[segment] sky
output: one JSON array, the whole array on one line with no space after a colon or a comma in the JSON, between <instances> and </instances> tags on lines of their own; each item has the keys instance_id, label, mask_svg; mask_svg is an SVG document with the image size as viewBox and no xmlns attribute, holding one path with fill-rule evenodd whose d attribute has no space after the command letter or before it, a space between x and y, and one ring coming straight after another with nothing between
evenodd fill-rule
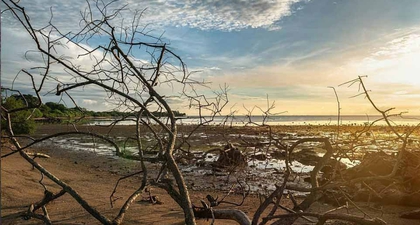
<instances>
[{"instance_id":1,"label":"sky","mask_svg":"<svg viewBox=\"0 0 420 225\"><path fill-rule=\"evenodd\" d=\"M374 110L363 96L353 97L359 93L358 86L339 85L360 76L368 76L364 80L375 103L382 109L395 107L394 113L406 111L411 115L420 115L420 0L261 0L241 1L203 0L181 1L169 0L150 1L118 0L114 4L118 6L128 4L130 11L124 12L127 18L135 10L144 10L141 23L151 35L161 36L168 46L182 58L195 79L208 81L210 87L216 89L221 85L229 85L229 104L223 114L235 111L241 115L254 107L267 108L267 99L276 104L273 113L288 111L284 115L337 115L337 103L335 95L331 87L335 87L340 100L341 114L373 114ZM3 13L1 26L1 76L2 86L16 88L29 93L27 78L21 75L15 78L20 69L32 67L38 61L36 55L24 54L35 47L29 37L9 14ZM48 23L52 11L54 15L53 22L64 31L77 30L81 12L86 8L86 2L81 0L20 0L34 24L38 26ZM75 100L80 106L94 110L109 110L114 107L106 99L106 94L97 89L87 91L82 89L75 93ZM171 101L173 109L195 114L183 101ZM45 93L44 101L59 101L54 94ZM94 49L102 40L90 40L87 45ZM71 45L65 53L74 56ZM262 113L256 108L254 114ZM59 78L67 74L57 74ZM68 99L65 103L72 106Z\"/></svg>"}]
</instances>

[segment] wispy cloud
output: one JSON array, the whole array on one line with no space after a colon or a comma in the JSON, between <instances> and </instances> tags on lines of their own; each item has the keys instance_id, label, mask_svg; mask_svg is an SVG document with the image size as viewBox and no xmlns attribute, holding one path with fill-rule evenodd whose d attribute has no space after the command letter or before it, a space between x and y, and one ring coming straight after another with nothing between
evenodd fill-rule
<instances>
[{"instance_id":1,"label":"wispy cloud","mask_svg":"<svg viewBox=\"0 0 420 225\"><path fill-rule=\"evenodd\" d=\"M150 35L163 34L162 40L183 59L188 66L189 71L200 71L193 74L191 78L213 82L210 86L216 88L221 84L227 83L231 88L231 102L241 106L265 105L266 94L282 106L279 111L287 110L292 114L307 114L312 112L322 114L334 113L336 109L335 95L326 86L334 86L365 74L369 75L366 83L372 91L372 95L381 106L419 107L415 100L420 96L420 79L418 73L420 69L420 59L419 1L408 0L406 4L400 4L394 1L385 1L379 5L377 1L336 1L282 0L224 1L220 0L188 1L164 0L121 0L111 3L114 10L127 4L127 9L115 21L118 26L122 20L128 25L133 17L133 11L144 11L140 21L140 27L145 26ZM29 68L43 62L38 54L24 54L27 49L35 49L29 37L14 27L19 27L10 15L5 12L2 16L2 41L8 45L2 45L2 84L10 83L20 68ZM87 5L85 1L39 0L21 0L36 27L47 24L51 15L48 7L52 6L53 22L66 31L79 29L80 11L84 12ZM364 98L347 100L347 97L357 94L357 86L349 88L341 86L339 92L343 105L343 113L363 113L369 111L369 104L362 105ZM83 98L99 102L89 106L107 108L112 107L112 102L104 102L105 95L101 89L74 91L73 96L80 98L79 104L88 106ZM87 70L91 69L91 64L87 58L77 57L80 53L71 44L68 49L60 49L59 54L71 56L73 63ZM176 96L179 87L172 87L164 84L156 87L166 96ZM53 68L56 77L71 84L70 76L64 71ZM186 103L174 97L168 100L174 106L184 110ZM105 40L92 39L84 46L93 48ZM133 57L137 58L138 65L147 63L141 53L135 52ZM16 80L16 87L29 89L24 80Z\"/></svg>"},{"instance_id":2,"label":"wispy cloud","mask_svg":"<svg viewBox=\"0 0 420 225\"><path fill-rule=\"evenodd\" d=\"M217 76L212 79L213 82L218 83L228 83L231 87L264 88L273 88L271 87L283 88L287 86L295 86L296 84L303 85L312 86L312 87L321 85L326 86L333 85L339 82L343 77L334 76L335 70L331 65L326 65L316 61L315 62L300 66L295 66L293 67L285 65L281 65L257 66L251 69L246 69L228 72L223 76Z\"/></svg>"},{"instance_id":3,"label":"wispy cloud","mask_svg":"<svg viewBox=\"0 0 420 225\"><path fill-rule=\"evenodd\" d=\"M377 83L399 83L413 85L420 85L420 79L417 72L420 71L420 64L417 62L420 57L420 30L419 32L402 35L404 36L397 37L389 41L384 43L379 47L371 50L368 56L365 57L358 61L350 63L350 67L355 71L359 73L372 75Z\"/></svg>"},{"instance_id":4,"label":"wispy cloud","mask_svg":"<svg viewBox=\"0 0 420 225\"><path fill-rule=\"evenodd\" d=\"M151 1L138 3L137 1L130 1L130 4L142 5L148 8L145 15L145 20L149 22L154 22L166 26L186 26L206 30L216 29L217 30L238 30L246 28L265 28L271 30L280 29L276 22L282 18L292 14L292 5L302 0L267 0L245 1L223 1L217 0L195 1L177 1L171 0L169 1Z\"/></svg>"},{"instance_id":5,"label":"wispy cloud","mask_svg":"<svg viewBox=\"0 0 420 225\"><path fill-rule=\"evenodd\" d=\"M372 54L372 56L377 57L390 57L394 58L399 56L403 54L406 54L418 51L420 48L420 34L410 34L405 36L394 39L390 41L386 44L387 45L380 48L380 49Z\"/></svg>"},{"instance_id":6,"label":"wispy cloud","mask_svg":"<svg viewBox=\"0 0 420 225\"><path fill-rule=\"evenodd\" d=\"M165 27L168 26L197 28L203 30L222 30L226 31L239 30L247 28L263 28L269 30L277 30L281 28L276 22L293 13L292 6L295 3L309 0L266 0L244 1L222 1L218 0L192 1L180 1L176 0L160 1L149 0L149 1L120 0L110 5L114 8L118 8L128 4L127 9L145 10L144 15L141 21L145 26L147 24L152 27L161 26ZM78 24L80 13L85 11L87 4L85 1L38 0L37 0L33 0L26 7L30 16L36 14L35 21L44 23L48 22L51 16L49 8L45 8L51 5L54 16L53 21L59 26L67 26L70 21L74 26ZM128 21L129 15L124 11L123 16ZM6 23L12 22L11 18L6 18Z\"/></svg>"}]
</instances>

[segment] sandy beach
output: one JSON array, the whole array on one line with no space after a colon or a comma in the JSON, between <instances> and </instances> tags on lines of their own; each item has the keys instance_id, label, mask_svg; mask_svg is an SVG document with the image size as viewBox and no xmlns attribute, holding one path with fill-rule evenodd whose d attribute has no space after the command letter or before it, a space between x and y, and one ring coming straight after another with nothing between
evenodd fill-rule
<instances>
[{"instance_id":1,"label":"sandy beach","mask_svg":"<svg viewBox=\"0 0 420 225\"><path fill-rule=\"evenodd\" d=\"M37 159L41 164L76 190L93 206L111 218L115 216L126 198L134 191L141 180L140 176L127 179L121 183L115 196L122 197L114 203L114 208L111 208L109 198L118 179L139 168L139 163L131 160L110 158L96 155L92 153L70 152L51 149L42 151L52 157L48 159ZM2 161L1 178L1 209L2 219L2 224L40 224L40 221L34 219L25 221L21 218L14 218L8 219L7 215L26 210L30 204L37 202L43 198L43 188L38 182L41 178L40 173L32 169L32 167L17 154ZM169 196L165 191L159 188L151 187L152 194L158 196L162 204L154 204L138 201L133 204L126 217L124 224L183 224L183 214L181 209ZM53 224L100 224L91 216L68 195L64 195L47 206ZM254 207L255 196L250 196L241 208L251 213ZM193 191L191 194L197 205L200 199L205 199L206 193ZM61 189L46 179L45 184L50 191L57 192ZM223 224L235 224L234 222L224 221ZM208 224L204 220L198 224ZM239 196L231 196L237 200ZM144 197L149 196L144 193Z\"/></svg>"},{"instance_id":2,"label":"sandy beach","mask_svg":"<svg viewBox=\"0 0 420 225\"><path fill-rule=\"evenodd\" d=\"M76 151L44 145L27 151L43 153L49 155L49 159L38 158L37 161L59 178L70 185L90 204L110 218L115 216L126 198L137 188L141 181L141 175L136 176L123 180L117 190L116 196L121 198L116 201L112 209L109 198L116 183L120 177L140 170L139 162L107 155L103 155L92 152ZM17 153L1 160L1 208L2 224L43 224L37 219L25 220L20 217L12 217L16 213L27 210L30 204L36 203L42 199L44 190L40 184L41 174L35 170ZM184 224L183 214L180 208L169 196L164 190L156 187L151 187L151 195L156 195L163 204L155 204L144 202L139 198L132 206L126 216L123 224ZM97 220L92 217L67 194L66 194L46 206L53 224L100 224ZM364 207L364 209L369 215L381 218L391 224L420 224L420 220L407 220L399 218L399 214L416 208L391 205L386 205L379 208ZM243 205L235 208L241 209L251 217L257 208L259 200L256 194L251 194L246 199ZM191 189L191 198L194 204L199 205L208 193L214 196L224 196L223 191L203 191ZM277 127L285 132L316 133L322 131L319 127L303 126ZM42 135L58 129L69 129L58 124L49 126L41 126L38 131ZM310 210L315 211L324 211L334 207L319 203L315 203ZM236 132L241 131L248 134L258 134L261 130L248 128L244 129L234 128L228 132ZM50 191L56 192L60 191L58 186L45 178L43 182ZM153 178L159 168L158 164L149 164L149 179ZM113 135L118 136L127 134L131 131L126 128L115 128ZM242 196L236 193L228 197L230 201L240 201ZM232 221L218 220L214 224L237 224ZM211 221L200 219L197 224L210 224ZM10 151L3 144L2 149L2 155ZM323 127L324 131L333 131L335 127ZM300 220L295 224L308 224L308 221ZM216 133L221 131L214 128L206 131ZM232 208L228 205L222 205L217 208ZM359 213L353 207L350 212ZM99 127L96 131L103 132ZM360 203L362 207L367 204ZM146 198L147 194L142 195Z\"/></svg>"}]
</instances>

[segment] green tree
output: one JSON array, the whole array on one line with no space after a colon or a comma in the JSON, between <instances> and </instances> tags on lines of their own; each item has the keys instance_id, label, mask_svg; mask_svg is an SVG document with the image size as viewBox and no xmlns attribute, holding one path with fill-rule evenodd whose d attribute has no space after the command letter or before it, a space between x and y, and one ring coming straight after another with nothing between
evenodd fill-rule
<instances>
[{"instance_id":1,"label":"green tree","mask_svg":"<svg viewBox=\"0 0 420 225\"><path fill-rule=\"evenodd\" d=\"M49 113L51 112L51 107L50 109L47 105L43 104L39 107L39 109L43 115L45 117L49 117Z\"/></svg>"},{"instance_id":2,"label":"green tree","mask_svg":"<svg viewBox=\"0 0 420 225\"><path fill-rule=\"evenodd\" d=\"M37 108L35 108L32 113L32 117L35 118L39 118L43 117L43 113Z\"/></svg>"},{"instance_id":3,"label":"green tree","mask_svg":"<svg viewBox=\"0 0 420 225\"><path fill-rule=\"evenodd\" d=\"M24 103L26 102L28 107L36 107L39 103L39 99L36 97L32 95L28 94L19 95L15 94L17 95L11 95L16 99L22 101Z\"/></svg>"},{"instance_id":4,"label":"green tree","mask_svg":"<svg viewBox=\"0 0 420 225\"><path fill-rule=\"evenodd\" d=\"M11 118L11 123L13 131L16 134L30 134L34 132L36 128L36 126L32 116L31 115L32 111L30 110L22 110L12 113ZM2 104L5 109L8 110L12 110L14 109L26 107L24 103L21 99L17 99L14 95L10 97L6 98L3 104ZM2 129L5 129L7 126L6 120L2 120Z\"/></svg>"},{"instance_id":5,"label":"green tree","mask_svg":"<svg viewBox=\"0 0 420 225\"><path fill-rule=\"evenodd\" d=\"M62 112L64 112L68 109L62 104L52 102L48 102L44 104L47 105L51 110L55 110L56 109Z\"/></svg>"}]
</instances>

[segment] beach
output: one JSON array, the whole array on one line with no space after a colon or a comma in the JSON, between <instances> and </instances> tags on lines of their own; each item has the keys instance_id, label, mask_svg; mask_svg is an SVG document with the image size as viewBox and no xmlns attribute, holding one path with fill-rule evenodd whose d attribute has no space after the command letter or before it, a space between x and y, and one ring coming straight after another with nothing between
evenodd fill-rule
<instances>
[{"instance_id":1,"label":"beach","mask_svg":"<svg viewBox=\"0 0 420 225\"><path fill-rule=\"evenodd\" d=\"M47 154L51 158L36 158L38 162L63 181L70 185L91 205L110 218L116 215L127 197L140 185L142 175L137 175L121 181L115 196L119 198L111 209L110 196L118 179L129 174L140 171L140 162L133 160L119 158L110 154L101 154L91 151L76 151L45 144L27 151ZM42 199L44 190L40 184L41 174L22 158L17 153L1 160L1 204L2 224L41 224L38 219L24 220L20 217L14 218L12 214L27 210L30 204L36 203ZM151 195L156 195L163 204L154 204L142 201L142 198L147 198L148 194L144 193L142 197L138 198L129 210L123 224L183 224L184 220L182 210L169 196L165 191L157 187L151 186ZM67 194L47 205L49 215L54 224L100 224L97 220L91 216ZM383 205L378 208L366 207L366 203L360 203L361 207L370 215L379 217L391 224L420 224L420 220L407 220L399 218L399 214L414 209L413 207L407 207L391 205ZM279 126L272 129L279 133L293 133L297 135L312 135L333 132L337 129L333 126ZM201 205L200 200L204 200L207 194L214 196L222 196L227 193L221 189L202 189L191 183L191 179L186 179L193 204ZM242 209L250 218L258 207L260 200L257 194L253 193L249 195L241 206L233 208ZM261 135L267 130L255 127L241 128L224 128L223 132L232 133L231 137L250 135ZM38 131L41 136L54 132L67 130L72 128L62 125L49 125L39 127ZM123 136L132 133L134 127L115 127L111 134L115 136ZM149 169L148 178L153 180L159 169L161 164L146 163ZM309 210L317 212L328 210L334 207L319 203L315 203ZM55 193L61 190L58 186L45 178L43 182L47 189ZM239 193L233 193L226 199L239 203L243 196ZM220 134L223 130L219 127L206 128L206 134ZM105 128L95 127L83 127L100 133L105 132ZM237 224L233 221L222 220L216 220L215 224ZM210 224L210 220L199 219L197 224ZM342 132L350 132L358 128L349 126L346 131L342 126ZM11 152L3 144L2 155ZM232 205L221 205L216 208L232 208ZM295 224L309 224L304 220L298 220ZM284 199L284 204L293 207L288 199ZM352 206L350 212L361 213ZM182 127L179 132L187 131L189 127ZM188 173L183 173L185 177L192 176ZM373 127L373 131L383 129ZM220 139L211 141L220 142Z\"/></svg>"}]
</instances>

